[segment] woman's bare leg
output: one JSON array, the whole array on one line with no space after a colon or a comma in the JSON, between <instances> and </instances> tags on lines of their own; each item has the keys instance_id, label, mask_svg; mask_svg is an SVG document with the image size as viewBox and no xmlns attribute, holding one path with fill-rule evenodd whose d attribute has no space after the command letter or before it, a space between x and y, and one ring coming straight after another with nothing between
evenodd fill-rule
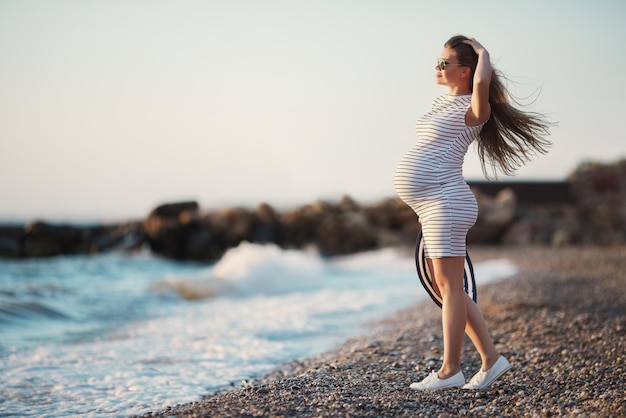
<instances>
[{"instance_id":1,"label":"woman's bare leg","mask_svg":"<svg viewBox=\"0 0 626 418\"><path fill-rule=\"evenodd\" d=\"M468 310L466 304L466 296L463 285L463 277L465 257L445 257L431 259L432 270L436 284L442 298L442 318L444 349L444 358L442 366L438 373L439 379L447 379L460 371L461 350L465 335L465 331L468 318Z\"/></svg>"},{"instance_id":2,"label":"woman's bare leg","mask_svg":"<svg viewBox=\"0 0 626 418\"><path fill-rule=\"evenodd\" d=\"M465 331L475 346L481 357L482 363L482 370L485 371L489 370L499 357L499 354L494 345L491 338L485 321L477 304L466 294L467 322Z\"/></svg>"},{"instance_id":3,"label":"woman's bare leg","mask_svg":"<svg viewBox=\"0 0 626 418\"><path fill-rule=\"evenodd\" d=\"M488 371L498 358L499 354L495 347L489 334L487 326L478 306L463 290L467 315L466 317L465 332L470 338L480 355L482 362L482 371ZM435 278L432 283L434 291L441 297L441 292L437 283L436 273L434 273ZM433 259L427 259L428 268L431 272L435 272L435 268L433 264ZM444 332L444 365L446 364L445 359L446 354L445 331ZM442 366L442 373L440 373L440 378L444 378L448 375L443 373L444 366ZM442 313L442 322L444 322L444 331L445 329L445 323L443 320L443 311ZM460 362L460 348L459 350L459 364ZM463 277L463 271L461 271L461 277ZM463 270L464 268L464 257L463 259ZM461 280L461 286L464 281Z\"/></svg>"}]
</instances>

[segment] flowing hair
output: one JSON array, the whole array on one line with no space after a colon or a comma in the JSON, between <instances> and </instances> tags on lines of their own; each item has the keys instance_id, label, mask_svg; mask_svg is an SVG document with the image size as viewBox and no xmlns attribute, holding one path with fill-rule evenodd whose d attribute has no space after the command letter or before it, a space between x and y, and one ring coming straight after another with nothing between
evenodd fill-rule
<instances>
[{"instance_id":1,"label":"flowing hair","mask_svg":"<svg viewBox=\"0 0 626 418\"><path fill-rule=\"evenodd\" d=\"M512 175L520 167L530 160L537 154L545 154L552 142L546 138L550 133L549 127L555 124L548 121L544 114L533 112L523 112L511 104L521 105L509 92L502 82L506 77L494 68L492 72L491 82L489 88L489 101L491 108L491 116L482 129L477 140L477 150L485 177L490 178L487 166L496 178L498 169L506 175ZM460 64L470 67L472 71L471 78L473 79L478 60L478 56L470 45L462 42L470 38L459 35L449 39L444 46L454 50Z\"/></svg>"}]
</instances>

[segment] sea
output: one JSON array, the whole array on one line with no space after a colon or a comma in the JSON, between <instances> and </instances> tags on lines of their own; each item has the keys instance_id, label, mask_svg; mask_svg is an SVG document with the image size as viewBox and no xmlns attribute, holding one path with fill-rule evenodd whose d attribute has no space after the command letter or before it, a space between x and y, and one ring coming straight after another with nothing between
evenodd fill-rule
<instances>
[{"instance_id":1,"label":"sea","mask_svg":"<svg viewBox=\"0 0 626 418\"><path fill-rule=\"evenodd\" d=\"M218 262L211 264L173 261L156 256L147 250L33 259L0 259L0 416L79 417L127 416L161 410L169 406L196 401L212 392L238 385L277 368L284 363L326 352L347 339L367 332L371 323L428 297L417 278L411 251L389 248L346 256L328 258L320 256L314 249L294 250L245 242L228 251ZM518 269L506 259L474 263L477 285L513 275Z\"/></svg>"}]
</instances>

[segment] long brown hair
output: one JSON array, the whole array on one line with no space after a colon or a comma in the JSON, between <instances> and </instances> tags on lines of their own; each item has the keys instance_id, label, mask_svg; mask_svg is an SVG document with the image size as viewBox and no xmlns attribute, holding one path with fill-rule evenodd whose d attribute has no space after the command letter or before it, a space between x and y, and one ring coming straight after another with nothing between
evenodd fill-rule
<instances>
[{"instance_id":1,"label":"long brown hair","mask_svg":"<svg viewBox=\"0 0 626 418\"><path fill-rule=\"evenodd\" d=\"M511 175L521 166L538 153L545 154L551 143L546 137L550 135L549 127L555 124L548 121L545 115L537 112L525 112L513 106L512 103L520 105L519 101L512 96L502 82L505 77L494 68L489 89L489 101L491 108L491 116L482 129L477 141L477 149L484 175L489 179L488 165L495 178L498 169L507 175ZM449 39L444 46L455 50L459 64L470 67L472 71L471 77L472 81L478 60L478 56L470 45L462 43L469 38L458 35Z\"/></svg>"}]
</instances>

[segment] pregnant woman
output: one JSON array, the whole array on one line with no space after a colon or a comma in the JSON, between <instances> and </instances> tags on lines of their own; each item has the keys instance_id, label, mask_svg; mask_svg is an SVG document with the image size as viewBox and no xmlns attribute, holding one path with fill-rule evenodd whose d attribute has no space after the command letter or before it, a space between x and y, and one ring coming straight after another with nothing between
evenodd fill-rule
<instances>
[{"instance_id":1,"label":"pregnant woman","mask_svg":"<svg viewBox=\"0 0 626 418\"><path fill-rule=\"evenodd\" d=\"M475 140L484 173L488 175L486 167L511 174L535 153L545 153L550 143L547 139L550 124L542 114L524 112L511 105L511 98L501 81L498 72L492 68L488 51L478 41L462 36L454 36L446 43L435 68L437 84L448 87L449 93L434 100L431 111L417 121L417 142L400 161L395 176L395 187L399 197L415 211L421 223L428 266L434 276L433 284L442 299L442 317L444 352L442 367L409 387L416 390L433 390L458 387L466 389L485 389L510 368L509 363L495 348L479 308L464 291L463 280L467 233L476 221L478 211L475 197L463 179L462 164L470 143ZM461 349L466 332L481 356L482 368L466 383L461 368Z\"/></svg>"}]
</instances>

